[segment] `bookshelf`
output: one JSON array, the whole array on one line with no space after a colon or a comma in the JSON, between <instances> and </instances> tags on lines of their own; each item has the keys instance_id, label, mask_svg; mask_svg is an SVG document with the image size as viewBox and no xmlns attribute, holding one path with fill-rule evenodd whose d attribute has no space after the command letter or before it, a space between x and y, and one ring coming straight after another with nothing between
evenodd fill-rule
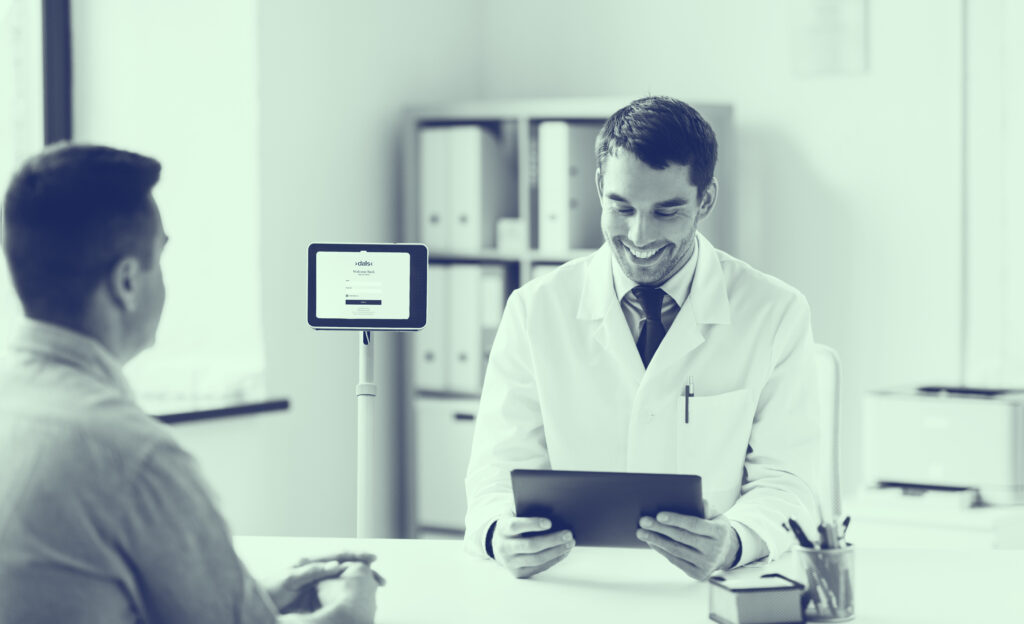
<instances>
[{"instance_id":1,"label":"bookshelf","mask_svg":"<svg viewBox=\"0 0 1024 624\"><path fill-rule=\"evenodd\" d=\"M428 305L428 328L405 343L403 422L405 535L462 536L465 505L463 481L470 450L473 422L490 344L506 298L540 271L589 254L600 245L600 207L594 185L593 141L602 122L633 98L616 98L502 100L428 105L407 109L402 126L402 233L405 242L425 242L430 249L431 272L427 287L437 295ZM726 251L732 242L727 218L732 174L732 111L730 106L694 104L719 135L719 205L700 229ZM561 228L571 240L581 227L587 227L584 246L552 245L551 222L561 217L552 215L551 207L564 205L566 212ZM463 368L461 348L468 328L481 334L468 342L468 349L478 349L479 367ZM495 228L495 232L468 230L468 236L448 236L467 222ZM477 270L487 273L479 290L458 280L473 279ZM486 216L461 214L467 201ZM466 308L482 305L488 311L463 317ZM482 165L471 161L475 154L492 161ZM571 137L566 147L550 137ZM457 328L446 335L442 325ZM447 166L438 163L447 157L452 159ZM472 327L474 321L487 324L483 327ZM445 305L457 299L459 306Z\"/></svg>"}]
</instances>

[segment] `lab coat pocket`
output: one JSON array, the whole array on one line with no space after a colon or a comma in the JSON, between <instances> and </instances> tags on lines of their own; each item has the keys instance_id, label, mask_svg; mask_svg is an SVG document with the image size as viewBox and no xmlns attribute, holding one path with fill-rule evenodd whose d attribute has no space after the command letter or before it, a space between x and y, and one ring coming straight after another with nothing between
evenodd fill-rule
<instances>
[{"instance_id":1,"label":"lab coat pocket","mask_svg":"<svg viewBox=\"0 0 1024 624\"><path fill-rule=\"evenodd\" d=\"M742 479L743 469L754 413L753 393L746 388L722 394L690 397L687 404L686 397L679 397L677 405L676 427L677 470L682 474L695 474L702 476L702 486L706 499L717 498L728 492L738 492Z\"/></svg>"}]
</instances>

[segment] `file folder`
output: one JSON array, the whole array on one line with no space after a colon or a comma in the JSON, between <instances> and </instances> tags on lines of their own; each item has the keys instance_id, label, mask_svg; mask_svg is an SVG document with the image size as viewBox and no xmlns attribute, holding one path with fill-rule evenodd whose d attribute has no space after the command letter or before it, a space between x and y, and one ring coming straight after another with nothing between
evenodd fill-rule
<instances>
[{"instance_id":1,"label":"file folder","mask_svg":"<svg viewBox=\"0 0 1024 624\"><path fill-rule=\"evenodd\" d=\"M535 264L531 266L530 277L531 280L535 279L552 272L557 269L560 265L550 264Z\"/></svg>"},{"instance_id":2,"label":"file folder","mask_svg":"<svg viewBox=\"0 0 1024 624\"><path fill-rule=\"evenodd\" d=\"M450 293L449 265L433 264L428 266L427 325L415 335L415 364L414 383L419 390L444 391L449 387L449 357L446 351L450 344L449 291Z\"/></svg>"},{"instance_id":3,"label":"file folder","mask_svg":"<svg viewBox=\"0 0 1024 624\"><path fill-rule=\"evenodd\" d=\"M448 169L449 207L448 217L450 228L448 247L450 251L474 253L486 248L495 248L498 218L515 216L514 194L510 192L514 168L504 163L497 136L484 126L467 124L448 127L449 151Z\"/></svg>"},{"instance_id":4,"label":"file folder","mask_svg":"<svg viewBox=\"0 0 1024 624\"><path fill-rule=\"evenodd\" d=\"M423 127L419 132L419 191L420 195L419 220L420 240L432 250L441 251L446 250L450 245L450 233L449 218L452 175L450 171L450 132L447 126Z\"/></svg>"},{"instance_id":5,"label":"file folder","mask_svg":"<svg viewBox=\"0 0 1024 624\"><path fill-rule=\"evenodd\" d=\"M507 298L506 293L506 271L504 265L483 265L481 269L480 294L481 315L480 313L482 335L481 340L483 352L482 368L486 370L486 365Z\"/></svg>"},{"instance_id":6,"label":"file folder","mask_svg":"<svg viewBox=\"0 0 1024 624\"><path fill-rule=\"evenodd\" d=\"M478 393L482 386L483 356L481 310L480 300L481 288L482 266L474 264L454 264L449 267L450 290L448 302L451 332L449 338L449 369L450 373L449 388L452 392Z\"/></svg>"},{"instance_id":7,"label":"file folder","mask_svg":"<svg viewBox=\"0 0 1024 624\"><path fill-rule=\"evenodd\" d=\"M592 122L544 121L538 124L537 164L538 168L538 246L541 251L552 253L563 253L572 249L596 249L604 242L600 226L601 208L594 180L596 165L594 145L602 123Z\"/></svg>"}]
</instances>

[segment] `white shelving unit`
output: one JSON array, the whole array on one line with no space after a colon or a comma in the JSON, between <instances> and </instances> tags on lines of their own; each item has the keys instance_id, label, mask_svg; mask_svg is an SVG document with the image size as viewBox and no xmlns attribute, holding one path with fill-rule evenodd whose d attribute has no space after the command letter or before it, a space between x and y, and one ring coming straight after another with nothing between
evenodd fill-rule
<instances>
[{"instance_id":1,"label":"white shelving unit","mask_svg":"<svg viewBox=\"0 0 1024 624\"><path fill-rule=\"evenodd\" d=\"M403 171L402 176L403 240L409 242L420 242L420 130L426 127L471 124L486 126L498 138L499 148L514 197L515 214L526 234L525 245L518 249L489 248L452 252L442 249L430 249L430 264L464 264L495 265L505 268L505 298L530 278L536 266L553 266L592 253L593 249L572 249L556 254L538 249L538 125L546 121L601 123L633 98L588 98L466 102L419 107L406 111L402 134ZM461 535L465 501L463 483L469 452L477 393L425 390L417 386L417 361L409 349L406 358L403 426L405 455L404 486L407 535ZM734 171L732 155L733 128L731 106L693 104L715 129L719 143L719 162L716 174L723 184L716 209L700 228L721 248L728 250L732 239L728 225ZM440 417L437 410L416 410L425 401L451 403L449 418ZM592 171L585 174L592 180Z\"/></svg>"}]
</instances>

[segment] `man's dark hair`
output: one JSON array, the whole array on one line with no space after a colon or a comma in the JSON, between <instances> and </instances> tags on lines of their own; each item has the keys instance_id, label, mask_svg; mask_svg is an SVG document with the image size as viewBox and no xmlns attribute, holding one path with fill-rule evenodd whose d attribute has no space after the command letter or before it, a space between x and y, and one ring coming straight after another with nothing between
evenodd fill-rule
<instances>
[{"instance_id":1,"label":"man's dark hair","mask_svg":"<svg viewBox=\"0 0 1024 624\"><path fill-rule=\"evenodd\" d=\"M663 169L672 164L689 166L691 181L702 195L712 180L717 159L717 141L713 129L695 109L678 99L661 96L653 96L635 100L612 115L605 123L600 131L595 144L595 154L599 170L602 170L608 155L622 148L635 155L642 162L655 169Z\"/></svg>"},{"instance_id":2,"label":"man's dark hair","mask_svg":"<svg viewBox=\"0 0 1024 624\"><path fill-rule=\"evenodd\" d=\"M80 321L89 296L122 258L134 255L147 270L153 261L157 219L150 192L159 179L161 167L158 161L135 153L99 146L59 143L29 159L13 177L6 194L3 213L3 247L16 291L29 317L56 322Z\"/></svg>"}]
</instances>

